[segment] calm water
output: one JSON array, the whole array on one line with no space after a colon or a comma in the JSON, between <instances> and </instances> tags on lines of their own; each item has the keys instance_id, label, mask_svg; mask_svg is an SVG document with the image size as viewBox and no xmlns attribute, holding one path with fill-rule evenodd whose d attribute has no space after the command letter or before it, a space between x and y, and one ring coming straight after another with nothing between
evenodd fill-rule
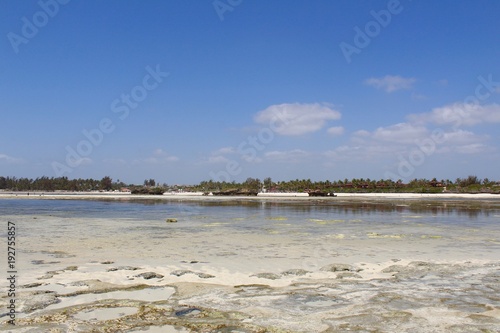
<instances>
[{"instance_id":1,"label":"calm water","mask_svg":"<svg viewBox=\"0 0 500 333\"><path fill-rule=\"evenodd\" d=\"M482 227L496 229L500 221L500 201L480 202L461 200L406 201L400 200L375 202L371 201L355 201L297 202L249 201L243 200L232 202L223 200L199 201L133 200L111 200L107 201L89 200L38 200L10 199L0 201L0 216L20 216L25 215L42 217L47 216L66 218L83 218L116 219L146 221L163 221L168 217L182 218L190 226L195 226L201 223L217 221L232 221L226 227L233 228L259 228L269 226L269 220L282 216L298 227L306 221L312 219L339 219L350 220L359 219L368 224L399 224L409 217L419 216L419 222L435 226ZM325 231L324 228L317 228L318 232ZM243 223L236 218L245 218ZM198 221L203 217L205 221ZM312 226L307 224L308 229Z\"/></svg>"},{"instance_id":2,"label":"calm water","mask_svg":"<svg viewBox=\"0 0 500 333\"><path fill-rule=\"evenodd\" d=\"M210 239L223 234L237 237L261 235L274 235L276 242L297 241L307 249L308 245L334 237L346 240L363 240L377 238L403 238L410 243L426 237L441 238L441 243L433 242L443 248L455 248L459 251L484 253L498 250L500 233L500 201L436 200L431 201L419 200L380 200L376 201L350 200L307 201L225 200L186 201L148 200L37 200L0 200L0 215L5 222L10 219L17 223L18 235L25 244L24 250L32 251L26 244L38 244L39 248L47 245L54 246L56 240L62 244L78 241L82 244L91 240L109 243L124 241L147 244L150 252L155 253L158 249L150 244L147 239L167 239L173 237L186 237L190 235ZM165 222L166 218L176 218L180 222L170 225ZM6 228L0 232L2 237L6 237Z\"/></svg>"}]
</instances>

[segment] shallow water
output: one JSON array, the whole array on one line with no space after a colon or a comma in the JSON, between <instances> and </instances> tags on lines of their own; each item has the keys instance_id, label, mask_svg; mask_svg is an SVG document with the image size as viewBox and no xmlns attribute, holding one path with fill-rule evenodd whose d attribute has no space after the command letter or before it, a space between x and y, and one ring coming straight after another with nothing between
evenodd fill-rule
<instances>
[{"instance_id":1,"label":"shallow water","mask_svg":"<svg viewBox=\"0 0 500 333\"><path fill-rule=\"evenodd\" d=\"M16 222L19 309L16 332L40 331L83 332L90 331L153 332L161 330L176 332L264 332L268 331L313 332L494 332L500 330L500 201L435 200L315 200L298 202L269 200L137 200L9 200L0 200L1 223ZM165 223L166 218L176 218L178 223ZM4 294L1 302L8 301Z\"/></svg>"}]
</instances>

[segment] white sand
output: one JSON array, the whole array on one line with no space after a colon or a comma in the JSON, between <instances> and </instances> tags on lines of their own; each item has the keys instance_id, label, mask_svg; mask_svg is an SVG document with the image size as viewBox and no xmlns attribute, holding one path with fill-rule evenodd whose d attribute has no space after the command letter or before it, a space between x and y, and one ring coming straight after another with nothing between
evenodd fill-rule
<instances>
[{"instance_id":1,"label":"white sand","mask_svg":"<svg viewBox=\"0 0 500 333\"><path fill-rule=\"evenodd\" d=\"M393 199L444 199L500 199L500 195L496 194L484 193L473 194L467 193L335 193L336 197L327 196L325 197L311 197L304 193L295 192L287 193L260 193L256 196L206 196L201 192L179 192L177 193L167 192L162 195L133 195L128 192L26 192L4 192L0 191L0 199L10 199L14 198L19 199L157 199L155 200L163 199L167 200L172 199L214 200L232 200L236 199L241 200L245 199L266 200L280 199L301 200L335 200L335 198L354 198Z\"/></svg>"}]
</instances>

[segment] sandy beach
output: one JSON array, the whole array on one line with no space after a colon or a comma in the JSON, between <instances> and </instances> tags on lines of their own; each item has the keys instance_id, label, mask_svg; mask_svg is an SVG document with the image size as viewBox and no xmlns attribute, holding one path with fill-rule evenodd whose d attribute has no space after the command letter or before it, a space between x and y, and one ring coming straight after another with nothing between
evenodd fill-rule
<instances>
[{"instance_id":1,"label":"sandy beach","mask_svg":"<svg viewBox=\"0 0 500 333\"><path fill-rule=\"evenodd\" d=\"M335 198L388 199L474 199L482 200L500 199L500 195L496 194L482 193L473 194L465 193L335 193L336 197L311 197L304 193L260 193L256 196L220 196L204 195L200 192L193 192L165 193L162 195L133 195L128 192L4 192L0 191L0 199L16 198L17 199L120 199L124 198L149 199L173 199L216 200L229 200L256 199L270 200L274 199L301 200L335 200Z\"/></svg>"}]
</instances>

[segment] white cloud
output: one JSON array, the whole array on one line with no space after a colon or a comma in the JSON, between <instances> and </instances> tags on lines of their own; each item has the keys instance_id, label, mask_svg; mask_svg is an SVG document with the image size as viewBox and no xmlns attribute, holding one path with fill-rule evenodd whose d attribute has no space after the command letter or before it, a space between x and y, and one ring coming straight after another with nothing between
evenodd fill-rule
<instances>
[{"instance_id":1,"label":"white cloud","mask_svg":"<svg viewBox=\"0 0 500 333\"><path fill-rule=\"evenodd\" d=\"M345 146L341 146L335 149L335 152L343 152L359 149L359 147L351 147L344 145Z\"/></svg>"},{"instance_id":2,"label":"white cloud","mask_svg":"<svg viewBox=\"0 0 500 333\"><path fill-rule=\"evenodd\" d=\"M207 163L212 164L223 164L233 162L237 162L244 161L248 163L252 163L255 164L263 162L263 159L255 155L251 154L245 154L232 147L222 147L212 152L208 158L200 162L203 164Z\"/></svg>"},{"instance_id":3,"label":"white cloud","mask_svg":"<svg viewBox=\"0 0 500 333\"><path fill-rule=\"evenodd\" d=\"M477 143L475 144L471 144L459 146L458 145L455 149L456 152L463 154L472 154L488 152L492 151L494 150L490 147L483 144Z\"/></svg>"},{"instance_id":4,"label":"white cloud","mask_svg":"<svg viewBox=\"0 0 500 333\"><path fill-rule=\"evenodd\" d=\"M165 164L179 161L179 158L176 156L170 155L162 149L158 148L153 152L153 156L144 159L136 160L133 161L134 164L146 163L149 164Z\"/></svg>"},{"instance_id":5,"label":"white cloud","mask_svg":"<svg viewBox=\"0 0 500 333\"><path fill-rule=\"evenodd\" d=\"M460 145L476 144L487 140L489 136L484 136L478 135L470 131L461 130L440 131L439 138L435 138L433 133L422 126L416 126L406 123L402 123L390 126L378 128L367 138L362 139L356 138L352 141L358 145L361 143L368 149L372 151L378 151L380 153L393 151L410 148L413 149L423 142L433 141L436 146L442 147L454 147ZM382 149L375 147L385 147Z\"/></svg>"},{"instance_id":6,"label":"white cloud","mask_svg":"<svg viewBox=\"0 0 500 333\"><path fill-rule=\"evenodd\" d=\"M361 146L349 145L345 145L335 148L335 149L324 152L323 155L324 156L329 159L338 160L342 160L351 159L355 157L360 151L362 149Z\"/></svg>"},{"instance_id":7,"label":"white cloud","mask_svg":"<svg viewBox=\"0 0 500 333\"><path fill-rule=\"evenodd\" d=\"M446 153L465 154L492 151L492 147L485 143L490 138L485 135L479 135L469 131L461 130L439 130L439 137L434 132L422 124L406 123L400 123L384 127L380 127L371 132L364 130L360 130L352 134L350 143L324 153L325 157L332 161L363 161L369 163L377 163L381 160L394 160L401 156L408 156L411 152L425 149L425 154L439 154Z\"/></svg>"},{"instance_id":8,"label":"white cloud","mask_svg":"<svg viewBox=\"0 0 500 333\"><path fill-rule=\"evenodd\" d=\"M170 156L168 157L161 158L155 157L151 157L143 159L142 162L150 164L162 164L171 162L175 162L179 160L179 158L175 156Z\"/></svg>"},{"instance_id":9,"label":"white cloud","mask_svg":"<svg viewBox=\"0 0 500 333\"><path fill-rule=\"evenodd\" d=\"M386 76L379 78L370 78L365 80L364 83L367 85L372 86L378 89L382 89L389 93L399 90L408 90L412 88L414 83L416 82L416 78L406 78L399 76L386 75Z\"/></svg>"},{"instance_id":10,"label":"white cloud","mask_svg":"<svg viewBox=\"0 0 500 333\"><path fill-rule=\"evenodd\" d=\"M330 127L327 131L327 133L333 136L338 136L342 135L345 131L345 130L342 126L339 126L335 127Z\"/></svg>"},{"instance_id":11,"label":"white cloud","mask_svg":"<svg viewBox=\"0 0 500 333\"><path fill-rule=\"evenodd\" d=\"M355 136L363 137L367 137L370 136L370 132L366 130L359 130L355 132L352 134Z\"/></svg>"},{"instance_id":12,"label":"white cloud","mask_svg":"<svg viewBox=\"0 0 500 333\"><path fill-rule=\"evenodd\" d=\"M208 158L204 163L217 164L222 163L226 163L230 161L231 160L225 156L230 155L237 153L236 152L235 148L231 147L222 147L212 152Z\"/></svg>"},{"instance_id":13,"label":"white cloud","mask_svg":"<svg viewBox=\"0 0 500 333\"><path fill-rule=\"evenodd\" d=\"M380 127L376 129L372 135L372 138L377 140L394 142L399 143L412 143L416 141L414 140L420 139L429 135L427 129L423 126L414 125L409 123L399 123L386 127Z\"/></svg>"},{"instance_id":14,"label":"white cloud","mask_svg":"<svg viewBox=\"0 0 500 333\"><path fill-rule=\"evenodd\" d=\"M257 113L254 118L255 122L269 127L273 131L281 135L300 135L317 131L324 127L327 121L332 120L337 120L341 118L341 113L332 109L328 106L317 103L309 104L303 104L296 103L292 104L287 104L273 105Z\"/></svg>"},{"instance_id":15,"label":"white cloud","mask_svg":"<svg viewBox=\"0 0 500 333\"><path fill-rule=\"evenodd\" d=\"M235 153L235 149L232 147L223 147L214 152L215 155L222 154L222 155L226 154L230 154Z\"/></svg>"},{"instance_id":16,"label":"white cloud","mask_svg":"<svg viewBox=\"0 0 500 333\"><path fill-rule=\"evenodd\" d=\"M310 155L310 153L300 149L293 149L295 150L285 151L271 151L264 154L265 155L266 159L275 161L293 163L300 162L302 161Z\"/></svg>"},{"instance_id":17,"label":"white cloud","mask_svg":"<svg viewBox=\"0 0 500 333\"><path fill-rule=\"evenodd\" d=\"M17 158L4 154L0 154L0 163L4 163L13 164L21 163L23 160L19 158Z\"/></svg>"},{"instance_id":18,"label":"white cloud","mask_svg":"<svg viewBox=\"0 0 500 333\"><path fill-rule=\"evenodd\" d=\"M316 163L320 163L326 167L331 167L335 165L339 166L341 165L349 169L362 168L368 165L378 165L386 161L397 158L397 154L404 151L404 146L400 145L368 141L363 144L358 144L354 142L339 146L330 150L324 151L310 157L311 161L313 157L317 156L319 158L314 160Z\"/></svg>"},{"instance_id":19,"label":"white cloud","mask_svg":"<svg viewBox=\"0 0 500 333\"><path fill-rule=\"evenodd\" d=\"M418 114L413 114L408 117L410 121L417 123L430 123L440 125L453 125L454 127L465 126L471 126L483 123L500 123L500 104L495 104L483 105L468 103L456 103L436 108L434 108L431 112Z\"/></svg>"},{"instance_id":20,"label":"white cloud","mask_svg":"<svg viewBox=\"0 0 500 333\"><path fill-rule=\"evenodd\" d=\"M87 165L91 165L93 162L93 160L87 157L84 157L74 161L74 165L78 166Z\"/></svg>"},{"instance_id":21,"label":"white cloud","mask_svg":"<svg viewBox=\"0 0 500 333\"><path fill-rule=\"evenodd\" d=\"M488 138L485 136L479 136L470 131L460 130L453 130L455 131L444 132L442 140L443 144L454 145L461 145L475 143L484 141Z\"/></svg>"},{"instance_id":22,"label":"white cloud","mask_svg":"<svg viewBox=\"0 0 500 333\"><path fill-rule=\"evenodd\" d=\"M207 162L212 164L225 163L226 163L230 160L226 157L221 155L214 155L216 156L211 156L209 157Z\"/></svg>"},{"instance_id":23,"label":"white cloud","mask_svg":"<svg viewBox=\"0 0 500 333\"><path fill-rule=\"evenodd\" d=\"M323 155L330 160L341 161L349 161L347 162L359 161L363 163L379 162L381 159L385 159L397 156L398 153L405 151L405 146L400 144L376 141L377 140L367 140L366 142L360 143L355 141L350 144L341 146L329 151L326 151Z\"/></svg>"},{"instance_id":24,"label":"white cloud","mask_svg":"<svg viewBox=\"0 0 500 333\"><path fill-rule=\"evenodd\" d=\"M335 150L331 150L324 152L322 155L327 158L332 159L336 159L339 155L337 151Z\"/></svg>"}]
</instances>

